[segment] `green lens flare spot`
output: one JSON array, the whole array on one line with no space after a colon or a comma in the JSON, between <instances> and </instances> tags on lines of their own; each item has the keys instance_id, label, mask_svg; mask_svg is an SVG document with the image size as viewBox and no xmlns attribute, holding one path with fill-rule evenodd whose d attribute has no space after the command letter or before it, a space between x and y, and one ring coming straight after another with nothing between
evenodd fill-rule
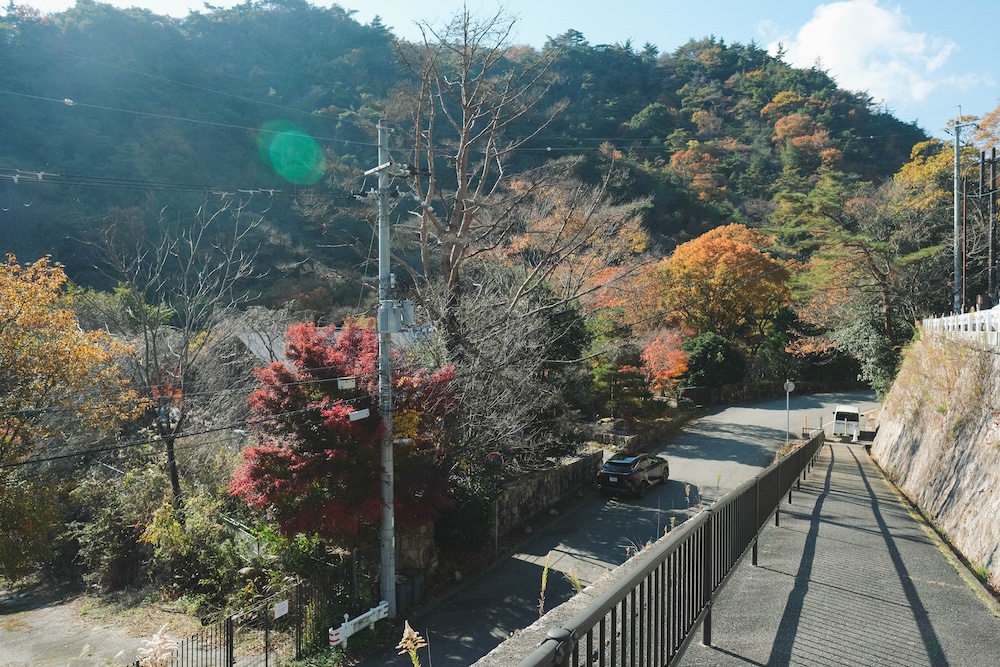
<instances>
[{"instance_id":1,"label":"green lens flare spot","mask_svg":"<svg viewBox=\"0 0 1000 667\"><path fill-rule=\"evenodd\" d=\"M327 167L325 157L318 143L301 128L287 121L272 121L262 127L258 136L258 147L262 157L276 173L286 180L295 184L306 185L315 183L323 177Z\"/></svg>"}]
</instances>

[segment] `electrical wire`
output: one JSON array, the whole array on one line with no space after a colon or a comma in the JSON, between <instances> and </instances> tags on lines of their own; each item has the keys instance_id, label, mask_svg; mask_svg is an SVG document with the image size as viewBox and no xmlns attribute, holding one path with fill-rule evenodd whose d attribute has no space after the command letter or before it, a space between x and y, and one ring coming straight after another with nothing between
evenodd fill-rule
<instances>
[{"instance_id":1,"label":"electrical wire","mask_svg":"<svg viewBox=\"0 0 1000 667\"><path fill-rule=\"evenodd\" d=\"M167 120L261 133L266 134L280 134L281 130L273 130L198 119L188 118L165 114L125 109L76 101L67 98L59 99L5 90L0 90L0 94L55 103L72 108L79 107L121 113ZM330 137L314 136L314 139L331 142L377 148L377 144Z\"/></svg>"},{"instance_id":2,"label":"electrical wire","mask_svg":"<svg viewBox=\"0 0 1000 667\"><path fill-rule=\"evenodd\" d=\"M271 415L252 417L222 426L203 429L198 431L181 432L176 434L170 434L164 437L154 436L112 445L93 447L68 453L0 464L0 469L10 469L90 455L118 451L157 444L167 438L173 441L186 439L208 434L234 430L242 427L279 420L293 415L315 412L322 409L318 407L312 407L303 409ZM370 401L371 397L366 395L361 397L346 399L340 399L340 404L352 404L365 401ZM68 443L59 447L64 448L70 446L79 447L82 443Z\"/></svg>"}]
</instances>

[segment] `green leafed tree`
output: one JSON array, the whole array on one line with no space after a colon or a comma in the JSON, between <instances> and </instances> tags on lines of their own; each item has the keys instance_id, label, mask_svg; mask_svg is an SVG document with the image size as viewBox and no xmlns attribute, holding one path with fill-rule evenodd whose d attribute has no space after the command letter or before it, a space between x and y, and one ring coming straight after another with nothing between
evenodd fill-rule
<instances>
[{"instance_id":1,"label":"green leafed tree","mask_svg":"<svg viewBox=\"0 0 1000 667\"><path fill-rule=\"evenodd\" d=\"M683 386L696 386L719 387L729 384L735 384L742 381L746 372L746 363L743 354L734 343L722 336L713 332L705 332L687 339L681 347L688 357L688 370L682 382Z\"/></svg>"},{"instance_id":2,"label":"green leafed tree","mask_svg":"<svg viewBox=\"0 0 1000 667\"><path fill-rule=\"evenodd\" d=\"M914 321L936 309L946 311L950 292L949 226L934 207L925 206L925 191L902 178L877 186L847 183L840 175L830 172L812 193L787 203L781 215L791 223L782 231L808 258L802 277L802 289L799 295L800 318L827 328L827 339L859 360L863 377L880 395L889 389L902 348L911 339Z\"/></svg>"}]
</instances>

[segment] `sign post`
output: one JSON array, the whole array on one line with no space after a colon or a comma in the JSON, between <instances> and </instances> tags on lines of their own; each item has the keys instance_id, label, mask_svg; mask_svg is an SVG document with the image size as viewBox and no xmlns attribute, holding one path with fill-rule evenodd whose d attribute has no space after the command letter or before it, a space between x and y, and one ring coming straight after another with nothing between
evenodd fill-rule
<instances>
[{"instance_id":1,"label":"sign post","mask_svg":"<svg viewBox=\"0 0 1000 667\"><path fill-rule=\"evenodd\" d=\"M790 431L790 394L795 388L795 383L787 379L784 384L784 389L786 393L786 448L789 443Z\"/></svg>"}]
</instances>

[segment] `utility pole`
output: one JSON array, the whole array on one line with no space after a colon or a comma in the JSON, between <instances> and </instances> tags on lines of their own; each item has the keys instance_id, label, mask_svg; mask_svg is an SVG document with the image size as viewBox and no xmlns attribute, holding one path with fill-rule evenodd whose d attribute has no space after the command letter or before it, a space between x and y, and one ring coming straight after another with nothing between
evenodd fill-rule
<instances>
[{"instance_id":1,"label":"utility pole","mask_svg":"<svg viewBox=\"0 0 1000 667\"><path fill-rule=\"evenodd\" d=\"M388 603L388 618L396 618L396 563L395 546L393 449L396 442L393 437L392 353L392 334L414 325L414 304L411 300L397 301L389 299L393 281L390 269L390 232L388 202L389 177L408 178L418 173L408 165L394 165L388 152L388 131L380 120L378 124L378 166L364 172L364 176L378 175L377 195L378 207L378 244L379 304L377 322L379 350L378 369L379 406L383 428L381 447L381 499L382 505L380 539L381 572L380 583L381 599Z\"/></svg>"},{"instance_id":2,"label":"utility pole","mask_svg":"<svg viewBox=\"0 0 1000 667\"><path fill-rule=\"evenodd\" d=\"M364 174L378 173L378 243L379 292L378 327L379 357L378 367L379 377L379 406L384 430L381 446L381 497L382 505L380 539L380 587L381 599L388 602L388 617L394 619L396 615L396 570L395 547L393 454L391 341L393 305L389 300L389 291L391 286L389 228L387 200L388 176L387 171L391 163L388 157L387 132L380 119L378 126L378 166Z\"/></svg>"},{"instance_id":3,"label":"utility pole","mask_svg":"<svg viewBox=\"0 0 1000 667\"><path fill-rule=\"evenodd\" d=\"M964 251L962 244L961 196L960 149L960 132L962 127L974 126L976 123L961 123L961 110L956 120L954 126L954 185L953 189L954 215L953 243L954 255L953 288L953 312L958 313L965 311L962 296L962 262Z\"/></svg>"},{"instance_id":4,"label":"utility pole","mask_svg":"<svg viewBox=\"0 0 1000 667\"><path fill-rule=\"evenodd\" d=\"M996 256L995 250L997 241L995 224L996 218L996 192L997 188L996 173L996 163L997 159L996 146L991 151L989 183L988 213L989 217L988 233L989 237L988 262L988 292L991 306L997 305Z\"/></svg>"}]
</instances>

